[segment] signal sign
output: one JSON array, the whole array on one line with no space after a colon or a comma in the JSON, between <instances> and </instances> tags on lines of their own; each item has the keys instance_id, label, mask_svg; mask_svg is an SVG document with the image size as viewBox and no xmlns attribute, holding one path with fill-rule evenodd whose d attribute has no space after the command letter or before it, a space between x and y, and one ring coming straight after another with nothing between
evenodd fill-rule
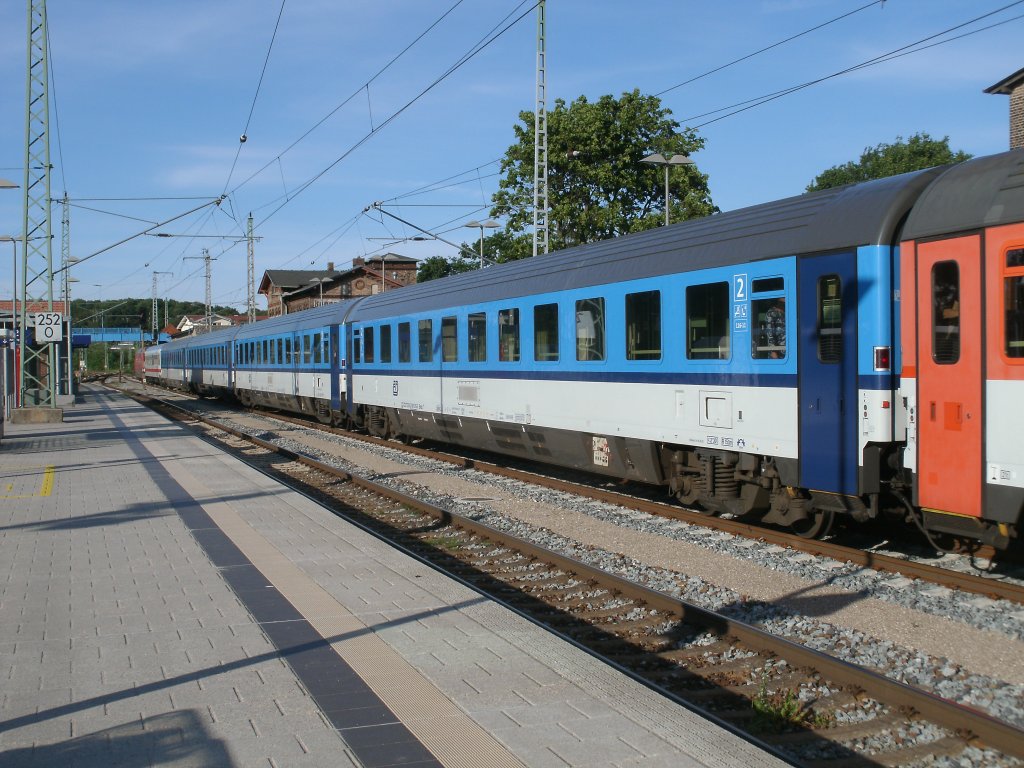
<instances>
[{"instance_id":1,"label":"signal sign","mask_svg":"<svg viewBox=\"0 0 1024 768\"><path fill-rule=\"evenodd\" d=\"M63 318L61 313L53 312L42 312L33 314L33 323L35 327L35 335L36 343L45 343L63 341Z\"/></svg>"}]
</instances>

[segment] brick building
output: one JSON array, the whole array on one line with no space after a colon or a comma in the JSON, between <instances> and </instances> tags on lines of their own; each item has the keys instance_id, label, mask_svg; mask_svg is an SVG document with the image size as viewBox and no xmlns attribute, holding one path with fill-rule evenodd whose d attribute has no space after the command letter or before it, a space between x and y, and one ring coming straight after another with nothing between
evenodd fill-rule
<instances>
[{"instance_id":1,"label":"brick building","mask_svg":"<svg viewBox=\"0 0 1024 768\"><path fill-rule=\"evenodd\" d=\"M1010 149L1024 148L1024 69L1021 69L985 90L985 93L1006 95L1010 97Z\"/></svg>"},{"instance_id":2,"label":"brick building","mask_svg":"<svg viewBox=\"0 0 1024 768\"><path fill-rule=\"evenodd\" d=\"M416 282L417 272L415 259L390 253L365 259L360 257L354 258L350 270L336 271L333 263L328 263L328 270L266 270L260 284L259 293L267 297L268 313L271 317L340 301L347 298L372 295L384 291L397 289Z\"/></svg>"}]
</instances>

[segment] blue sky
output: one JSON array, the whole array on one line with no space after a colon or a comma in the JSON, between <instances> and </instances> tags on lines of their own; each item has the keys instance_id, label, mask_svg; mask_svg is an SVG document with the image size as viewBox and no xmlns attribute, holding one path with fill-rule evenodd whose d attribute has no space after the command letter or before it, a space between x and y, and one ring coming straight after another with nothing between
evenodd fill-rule
<instances>
[{"instance_id":1,"label":"blue sky","mask_svg":"<svg viewBox=\"0 0 1024 768\"><path fill-rule=\"evenodd\" d=\"M74 267L76 298L150 297L153 271L160 271L160 295L203 300L203 262L194 259L207 247L213 257L213 301L245 309L246 247L237 241L250 210L256 221L256 280L267 269L324 269L329 261L341 268L382 248L416 258L454 252L440 242L387 242L419 234L389 218L361 214L375 200L389 201L387 210L449 240L476 243L476 232L460 225L483 217L519 112L534 109L536 11L516 0L286 0L259 94L255 97L281 0L176 0L172 3L50 0L52 189L53 196L71 198L71 255L82 258L227 192L224 205L181 218L161 231L204 238L137 238ZM547 4L547 101L630 91L658 94L683 125L699 126L707 147L693 158L709 177L713 201L724 211L798 194L823 169L857 158L865 147L924 131L976 156L1008 149L1008 99L982 90L1024 66L1020 51L1024 4L1007 0L744 0L726 2L550 0ZM0 177L22 184L24 144L26 3L0 3ZM990 29L836 78L714 122L706 113L855 66L1006 6L1010 7L932 42L999 24ZM0 191L0 234L19 235L22 221L20 192ZM846 18L684 86L672 86L844 14ZM525 13L524 17L449 76L442 76L479 42ZM0 242L0 297L11 295L10 255ZM55 259L60 255L60 207L54 207ZM427 32L381 75L382 67Z\"/></svg>"}]
</instances>

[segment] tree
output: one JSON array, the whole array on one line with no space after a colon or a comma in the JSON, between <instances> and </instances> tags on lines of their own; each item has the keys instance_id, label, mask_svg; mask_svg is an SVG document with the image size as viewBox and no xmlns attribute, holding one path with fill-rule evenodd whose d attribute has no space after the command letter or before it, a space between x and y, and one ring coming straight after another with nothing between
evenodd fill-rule
<instances>
[{"instance_id":1,"label":"tree","mask_svg":"<svg viewBox=\"0 0 1024 768\"><path fill-rule=\"evenodd\" d=\"M640 162L648 153L691 154L702 148L705 142L693 129L682 129L656 96L641 95L638 89L616 98L608 94L591 103L583 95L568 105L560 98L548 115L548 235L551 250L601 240L658 226L664 219L664 168ZM523 111L514 127L516 143L509 147L502 161L503 175L490 215L507 217L507 226L498 260L505 261L532 255L529 232L533 221L534 156L534 112ZM674 221L704 216L717 211L710 198L707 176L692 166L673 166L670 171L670 215Z\"/></svg>"},{"instance_id":2,"label":"tree","mask_svg":"<svg viewBox=\"0 0 1024 768\"><path fill-rule=\"evenodd\" d=\"M950 149L948 135L941 140L932 139L929 134L923 132L911 136L906 142L900 135L893 144L880 143L874 147L865 148L859 160L832 167L818 175L807 188L808 192L840 186L851 183L886 177L945 164L962 162L971 158L970 154Z\"/></svg>"},{"instance_id":3,"label":"tree","mask_svg":"<svg viewBox=\"0 0 1024 768\"><path fill-rule=\"evenodd\" d=\"M421 261L417 271L417 282L421 283L476 269L478 264L461 256L456 256L450 259L439 255L435 255Z\"/></svg>"}]
</instances>

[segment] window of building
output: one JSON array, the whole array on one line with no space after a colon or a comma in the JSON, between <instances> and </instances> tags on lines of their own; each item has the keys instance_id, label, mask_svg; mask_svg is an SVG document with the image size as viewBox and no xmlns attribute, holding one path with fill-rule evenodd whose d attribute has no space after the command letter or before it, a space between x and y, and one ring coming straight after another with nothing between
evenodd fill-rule
<instances>
[{"instance_id":1,"label":"window of building","mask_svg":"<svg viewBox=\"0 0 1024 768\"><path fill-rule=\"evenodd\" d=\"M485 362L487 358L486 341L486 314L482 312L468 314L468 358L470 362Z\"/></svg>"},{"instance_id":2,"label":"window of building","mask_svg":"<svg viewBox=\"0 0 1024 768\"><path fill-rule=\"evenodd\" d=\"M432 320L428 319L418 320L418 362L432 362L433 357L432 353L433 345Z\"/></svg>"},{"instance_id":3,"label":"window of building","mask_svg":"<svg viewBox=\"0 0 1024 768\"><path fill-rule=\"evenodd\" d=\"M408 321L398 324L398 357L400 363L407 363L411 362L411 325Z\"/></svg>"},{"instance_id":4,"label":"window of building","mask_svg":"<svg viewBox=\"0 0 1024 768\"><path fill-rule=\"evenodd\" d=\"M1004 277L1005 345L1005 354L1011 358L1024 358L1024 247L1008 251L1006 259L1007 272Z\"/></svg>"},{"instance_id":5,"label":"window of building","mask_svg":"<svg viewBox=\"0 0 1024 768\"><path fill-rule=\"evenodd\" d=\"M558 305L553 303L534 306L534 360L539 361L557 361L559 357L558 314Z\"/></svg>"},{"instance_id":6,"label":"window of building","mask_svg":"<svg viewBox=\"0 0 1024 768\"><path fill-rule=\"evenodd\" d=\"M660 291L656 290L625 295L626 330L626 357L630 360L660 360L662 356L661 339L661 324Z\"/></svg>"},{"instance_id":7,"label":"window of building","mask_svg":"<svg viewBox=\"0 0 1024 768\"><path fill-rule=\"evenodd\" d=\"M442 318L441 342L442 350L442 362L456 362L458 358L457 331L457 318L453 316Z\"/></svg>"},{"instance_id":8,"label":"window of building","mask_svg":"<svg viewBox=\"0 0 1024 768\"><path fill-rule=\"evenodd\" d=\"M842 359L843 336L842 317L842 285L839 275L828 275L818 279L818 307L817 316L818 357L821 363L832 364L840 363Z\"/></svg>"},{"instance_id":9,"label":"window of building","mask_svg":"<svg viewBox=\"0 0 1024 768\"><path fill-rule=\"evenodd\" d=\"M368 364L375 362L375 332L373 327L365 327L363 330L363 361Z\"/></svg>"},{"instance_id":10,"label":"window of building","mask_svg":"<svg viewBox=\"0 0 1024 768\"><path fill-rule=\"evenodd\" d=\"M727 281L701 285L688 286L686 290L687 338L687 359L728 359L730 355L730 290Z\"/></svg>"},{"instance_id":11,"label":"window of building","mask_svg":"<svg viewBox=\"0 0 1024 768\"><path fill-rule=\"evenodd\" d=\"M576 311L576 359L582 361L601 361L605 359L605 327L604 298L593 298L577 301L575 305Z\"/></svg>"}]
</instances>

